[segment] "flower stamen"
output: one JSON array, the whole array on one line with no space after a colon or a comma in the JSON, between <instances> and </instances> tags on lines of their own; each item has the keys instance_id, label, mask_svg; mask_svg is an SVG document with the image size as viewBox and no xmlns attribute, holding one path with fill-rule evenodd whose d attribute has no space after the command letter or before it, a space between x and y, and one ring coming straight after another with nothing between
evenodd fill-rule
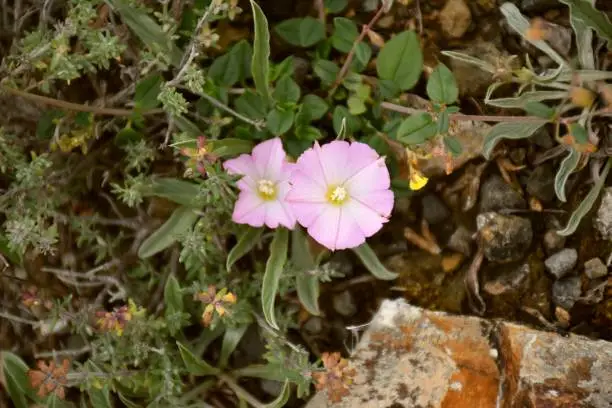
<instances>
[{"instance_id":1,"label":"flower stamen","mask_svg":"<svg viewBox=\"0 0 612 408\"><path fill-rule=\"evenodd\" d=\"M331 186L328 190L326 197L329 202L336 205L340 205L347 201L349 197L349 195L345 187L341 186Z\"/></svg>"},{"instance_id":2,"label":"flower stamen","mask_svg":"<svg viewBox=\"0 0 612 408\"><path fill-rule=\"evenodd\" d=\"M262 179L257 182L257 190L260 197L265 200L269 201L275 199L277 194L277 189L275 183L271 181L266 179Z\"/></svg>"}]
</instances>

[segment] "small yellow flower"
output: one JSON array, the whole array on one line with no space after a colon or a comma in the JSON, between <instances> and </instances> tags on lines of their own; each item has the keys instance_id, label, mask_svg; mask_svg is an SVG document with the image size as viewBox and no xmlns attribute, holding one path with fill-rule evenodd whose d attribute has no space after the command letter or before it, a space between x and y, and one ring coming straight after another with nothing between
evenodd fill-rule
<instances>
[{"instance_id":1,"label":"small yellow flower","mask_svg":"<svg viewBox=\"0 0 612 408\"><path fill-rule=\"evenodd\" d=\"M197 299L206 305L202 317L202 321L205 326L209 326L212 321L215 311L221 318L228 313L227 306L236 303L237 299L235 295L224 288L217 292L216 288L212 285L210 285L206 292L201 292L196 295Z\"/></svg>"},{"instance_id":2,"label":"small yellow flower","mask_svg":"<svg viewBox=\"0 0 612 408\"><path fill-rule=\"evenodd\" d=\"M423 175L420 171L413 168L412 168L410 172L410 184L409 182L410 189L416 191L422 189L428 182L428 178Z\"/></svg>"}]
</instances>

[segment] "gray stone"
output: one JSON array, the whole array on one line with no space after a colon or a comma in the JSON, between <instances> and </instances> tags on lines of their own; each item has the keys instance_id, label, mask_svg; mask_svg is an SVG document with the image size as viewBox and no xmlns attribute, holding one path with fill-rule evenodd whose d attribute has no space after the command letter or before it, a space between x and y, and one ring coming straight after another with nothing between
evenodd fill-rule
<instances>
[{"instance_id":1,"label":"gray stone","mask_svg":"<svg viewBox=\"0 0 612 408\"><path fill-rule=\"evenodd\" d=\"M522 209L526 208L526 203L521 194L505 182L501 176L493 175L484 182L480 190L480 212L498 211L504 209Z\"/></svg>"},{"instance_id":2,"label":"gray stone","mask_svg":"<svg viewBox=\"0 0 612 408\"><path fill-rule=\"evenodd\" d=\"M592 258L584 263L584 269L585 273L589 279L596 279L604 277L608 274L608 269L601 259L597 258Z\"/></svg>"},{"instance_id":3,"label":"gray stone","mask_svg":"<svg viewBox=\"0 0 612 408\"><path fill-rule=\"evenodd\" d=\"M563 277L573 270L576 264L578 257L577 251L572 248L566 248L552 255L545 260L545 265L549 272L553 275L558 279Z\"/></svg>"},{"instance_id":4,"label":"gray stone","mask_svg":"<svg viewBox=\"0 0 612 408\"><path fill-rule=\"evenodd\" d=\"M442 200L437 196L433 194L427 194L421 201L423 216L428 223L432 225L440 223L447 219L450 215L450 212Z\"/></svg>"},{"instance_id":5,"label":"gray stone","mask_svg":"<svg viewBox=\"0 0 612 408\"><path fill-rule=\"evenodd\" d=\"M608 187L603 191L601 202L594 220L594 226L599 232L603 239L612 240L612 187Z\"/></svg>"},{"instance_id":6,"label":"gray stone","mask_svg":"<svg viewBox=\"0 0 612 408\"><path fill-rule=\"evenodd\" d=\"M489 261L502 263L507 262L517 261L523 258L531 245L533 237L532 225L529 219L511 215L504 215L492 212L477 215L477 224L485 256Z\"/></svg>"},{"instance_id":7,"label":"gray stone","mask_svg":"<svg viewBox=\"0 0 612 408\"><path fill-rule=\"evenodd\" d=\"M526 283L531 271L529 264L526 263L521 266L495 273L496 277L493 279L485 283L483 288L485 292L491 295L496 296L508 294L509 295L519 295L524 291ZM500 270L499 266L495 269Z\"/></svg>"},{"instance_id":8,"label":"gray stone","mask_svg":"<svg viewBox=\"0 0 612 408\"><path fill-rule=\"evenodd\" d=\"M567 310L571 309L580 297L581 293L581 281L579 276L571 276L555 281L552 288L552 299L555 304Z\"/></svg>"},{"instance_id":9,"label":"gray stone","mask_svg":"<svg viewBox=\"0 0 612 408\"><path fill-rule=\"evenodd\" d=\"M352 294L348 289L344 291L333 295L332 301L333 307L336 312L342 316L347 317L353 316L357 311L357 306L355 302L354 298Z\"/></svg>"},{"instance_id":10,"label":"gray stone","mask_svg":"<svg viewBox=\"0 0 612 408\"><path fill-rule=\"evenodd\" d=\"M323 319L317 316L313 316L308 319L304 324L302 328L305 332L311 335L315 335L320 333L323 329Z\"/></svg>"},{"instance_id":11,"label":"gray stone","mask_svg":"<svg viewBox=\"0 0 612 408\"><path fill-rule=\"evenodd\" d=\"M529 176L526 185L527 192L533 196L544 202L550 202L555 198L554 181L555 176L551 167L546 164L544 164L537 167Z\"/></svg>"},{"instance_id":12,"label":"gray stone","mask_svg":"<svg viewBox=\"0 0 612 408\"><path fill-rule=\"evenodd\" d=\"M467 228L462 225L460 225L453 233L449 239L447 246L451 249L455 251L463 254L469 257L472 253L472 249L473 233L468 230Z\"/></svg>"},{"instance_id":13,"label":"gray stone","mask_svg":"<svg viewBox=\"0 0 612 408\"><path fill-rule=\"evenodd\" d=\"M566 237L559 235L556 230L549 230L544 234L543 241L544 247L548 255L556 252L562 249L565 245Z\"/></svg>"},{"instance_id":14,"label":"gray stone","mask_svg":"<svg viewBox=\"0 0 612 408\"><path fill-rule=\"evenodd\" d=\"M467 5L464 0L448 0L444 8L440 12L439 19L442 30L447 37L452 38L461 38L467 31L471 23L472 19L470 8Z\"/></svg>"}]
</instances>

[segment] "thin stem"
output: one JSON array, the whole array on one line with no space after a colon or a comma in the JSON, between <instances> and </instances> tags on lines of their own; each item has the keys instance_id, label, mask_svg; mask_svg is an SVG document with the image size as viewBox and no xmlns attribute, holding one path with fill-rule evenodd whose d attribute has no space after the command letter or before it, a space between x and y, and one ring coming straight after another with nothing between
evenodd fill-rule
<instances>
[{"instance_id":1,"label":"thin stem","mask_svg":"<svg viewBox=\"0 0 612 408\"><path fill-rule=\"evenodd\" d=\"M116 116L130 116L136 112L133 110L114 108L108 108L91 106L69 102L48 97L27 92L14 88L0 85L0 90L5 91L13 95L19 96L39 103L74 111L93 113L97 115ZM163 113L163 109L153 109L140 112L143 115L151 115Z\"/></svg>"},{"instance_id":2,"label":"thin stem","mask_svg":"<svg viewBox=\"0 0 612 408\"><path fill-rule=\"evenodd\" d=\"M333 95L345 76L349 69L351 63L355 54L357 46L361 43L369 31L382 15L384 12L384 6L381 6L377 12L367 25L363 26L362 30L360 34L354 42L341 69L336 77L335 81L329 93L329 98Z\"/></svg>"},{"instance_id":3,"label":"thin stem","mask_svg":"<svg viewBox=\"0 0 612 408\"><path fill-rule=\"evenodd\" d=\"M36 327L40 326L40 322L22 318L5 312L0 311L0 317L9 320L19 323L24 324L26 324L36 328Z\"/></svg>"},{"instance_id":4,"label":"thin stem","mask_svg":"<svg viewBox=\"0 0 612 408\"><path fill-rule=\"evenodd\" d=\"M87 345L79 349L54 350L49 352L45 352L35 353L34 357L38 359L41 358L53 358L61 356L66 356L75 357L87 353L91 351L91 347Z\"/></svg>"},{"instance_id":5,"label":"thin stem","mask_svg":"<svg viewBox=\"0 0 612 408\"><path fill-rule=\"evenodd\" d=\"M225 111L236 117L238 119L255 127L259 129L263 127L263 123L259 121L255 121L242 115L224 104L211 96L207 94L202 92L197 94L202 97L216 107Z\"/></svg>"},{"instance_id":6,"label":"thin stem","mask_svg":"<svg viewBox=\"0 0 612 408\"><path fill-rule=\"evenodd\" d=\"M314 0L315 4L315 6L318 12L318 16L319 20L323 23L325 23L325 11L324 0Z\"/></svg>"},{"instance_id":7,"label":"thin stem","mask_svg":"<svg viewBox=\"0 0 612 408\"><path fill-rule=\"evenodd\" d=\"M252 406L256 408L265 408L265 404L261 402L247 391L239 385L237 383L233 378L225 374L221 374L217 377L223 382L227 384L229 388L230 388L235 392L238 397L243 399Z\"/></svg>"}]
</instances>

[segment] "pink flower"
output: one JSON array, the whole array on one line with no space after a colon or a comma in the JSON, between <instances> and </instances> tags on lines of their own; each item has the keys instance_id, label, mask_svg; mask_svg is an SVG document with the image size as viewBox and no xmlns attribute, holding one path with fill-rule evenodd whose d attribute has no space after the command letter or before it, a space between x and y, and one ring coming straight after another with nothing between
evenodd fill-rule
<instances>
[{"instance_id":1,"label":"pink flower","mask_svg":"<svg viewBox=\"0 0 612 408\"><path fill-rule=\"evenodd\" d=\"M336 250L356 247L364 243L366 238L378 232L387 221L393 207L394 197L390 187L390 176L384 161L372 148L365 144L357 142L334 141L321 147L318 143L303 153L298 160L291 178L293 187L287 198L299 223L307 229L309 234L319 243L332 250Z\"/></svg>"},{"instance_id":2,"label":"pink flower","mask_svg":"<svg viewBox=\"0 0 612 408\"><path fill-rule=\"evenodd\" d=\"M233 211L232 220L237 223L258 227L265 225L271 228L275 228L281 225L293 230L296 221L290 207L285 199L290 187L289 180L294 164L286 162L286 155L279 137L261 143L254 147L251 155L243 154L236 158L224 162L224 168L231 174L236 174L244 176L236 183L241 191Z\"/></svg>"}]
</instances>

